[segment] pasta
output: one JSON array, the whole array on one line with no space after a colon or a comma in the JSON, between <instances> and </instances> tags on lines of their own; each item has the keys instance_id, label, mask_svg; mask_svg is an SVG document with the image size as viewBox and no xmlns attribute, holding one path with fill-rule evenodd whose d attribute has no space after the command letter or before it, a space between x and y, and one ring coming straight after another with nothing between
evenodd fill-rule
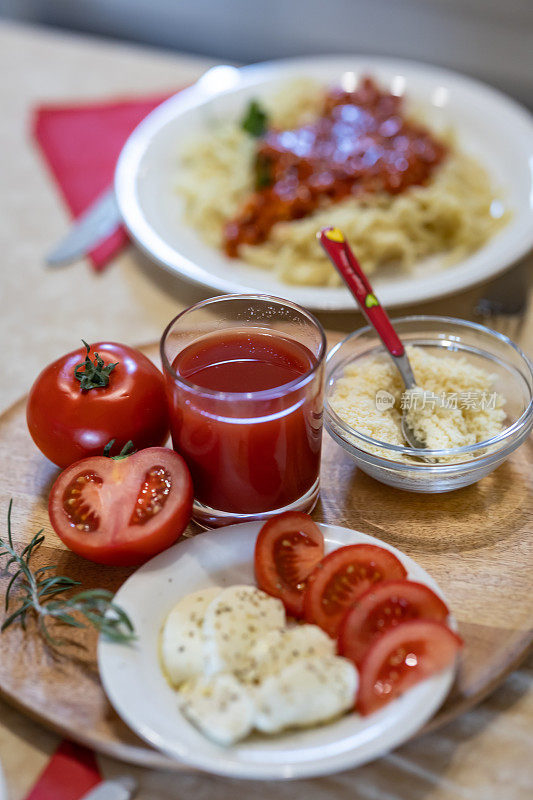
<instances>
[{"instance_id":1,"label":"pasta","mask_svg":"<svg viewBox=\"0 0 533 800\"><path fill-rule=\"evenodd\" d=\"M275 224L266 241L259 244L242 244L238 255L251 265L275 272L278 278L289 284L332 286L339 285L341 280L322 251L315 234L321 227L332 225L343 230L366 272L370 274L386 267L409 272L426 257L440 255L448 266L480 248L507 218L507 212L503 215L486 171L476 160L462 152L449 140L450 153L426 185L415 185L400 194L368 193L323 206L303 218ZM190 144L182 155L177 190L184 199L186 219L212 247L223 249L225 224L236 215L246 199L254 190L254 162L257 141L242 130L238 121L215 122L203 138ZM264 101L272 125L281 129L289 129L313 119L319 112L325 91L312 82L301 81L286 85L284 90Z\"/></svg>"}]
</instances>

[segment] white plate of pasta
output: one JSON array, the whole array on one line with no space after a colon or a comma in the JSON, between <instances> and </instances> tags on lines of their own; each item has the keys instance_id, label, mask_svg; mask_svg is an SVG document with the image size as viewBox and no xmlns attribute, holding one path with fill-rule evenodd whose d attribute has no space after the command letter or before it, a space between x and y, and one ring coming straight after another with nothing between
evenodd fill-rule
<instances>
[{"instance_id":1,"label":"white plate of pasta","mask_svg":"<svg viewBox=\"0 0 533 800\"><path fill-rule=\"evenodd\" d=\"M347 310L355 303L320 249L314 234L328 224L344 230L384 305L392 307L433 299L466 289L505 270L533 247L533 120L526 110L494 89L455 73L407 61L362 57L317 57L279 61L239 68L220 66L154 110L131 135L119 158L115 180L117 198L124 221L134 241L151 259L183 278L221 293L244 292L271 293L316 310Z\"/></svg>"}]
</instances>

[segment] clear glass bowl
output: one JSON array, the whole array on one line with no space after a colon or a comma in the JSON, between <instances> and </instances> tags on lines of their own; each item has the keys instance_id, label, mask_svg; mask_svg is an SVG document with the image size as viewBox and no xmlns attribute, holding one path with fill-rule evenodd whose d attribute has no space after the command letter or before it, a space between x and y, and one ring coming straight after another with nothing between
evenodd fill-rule
<instances>
[{"instance_id":1,"label":"clear glass bowl","mask_svg":"<svg viewBox=\"0 0 533 800\"><path fill-rule=\"evenodd\" d=\"M330 400L335 383L348 364L386 351L373 327L367 326L349 335L332 349L326 363L325 427L334 440L346 450L363 471L383 483L405 490L432 493L451 491L471 484L481 479L502 464L510 454L526 440L533 426L533 365L523 351L507 337L481 325L454 318L431 316L411 316L393 320L393 324L405 345L415 345L433 354L448 353L466 357L475 365L495 375L494 389L505 398L506 427L491 439L475 444L447 450L418 450L373 439L351 427L339 417L331 407ZM409 457L418 455L434 458L454 458L454 463L425 463ZM384 456L368 452L368 446L378 447L385 452ZM408 462L395 460L408 456Z\"/></svg>"}]
</instances>

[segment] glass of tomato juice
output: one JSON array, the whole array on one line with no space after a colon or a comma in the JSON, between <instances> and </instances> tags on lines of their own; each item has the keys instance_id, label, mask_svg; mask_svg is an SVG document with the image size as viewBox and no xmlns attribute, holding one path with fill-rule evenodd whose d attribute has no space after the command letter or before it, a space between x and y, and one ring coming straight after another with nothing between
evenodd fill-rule
<instances>
[{"instance_id":1,"label":"glass of tomato juice","mask_svg":"<svg viewBox=\"0 0 533 800\"><path fill-rule=\"evenodd\" d=\"M170 322L161 339L161 355L170 409L173 446L185 459L191 472L195 491L193 518L203 527L216 527L237 522L265 518L290 509L310 511L318 498L322 425L324 356L326 351L325 333L319 322L307 311L288 301L265 295L222 295L203 301L182 312Z\"/></svg>"}]
</instances>

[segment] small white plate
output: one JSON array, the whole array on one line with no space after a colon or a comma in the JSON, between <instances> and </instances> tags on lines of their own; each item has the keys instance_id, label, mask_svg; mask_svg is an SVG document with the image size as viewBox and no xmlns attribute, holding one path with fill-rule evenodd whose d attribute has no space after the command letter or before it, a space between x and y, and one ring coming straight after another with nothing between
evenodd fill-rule
<instances>
[{"instance_id":1,"label":"small white plate","mask_svg":"<svg viewBox=\"0 0 533 800\"><path fill-rule=\"evenodd\" d=\"M533 244L533 122L529 112L497 90L456 73L410 61L365 57L316 57L304 59L289 59L241 68L222 66L210 71L194 85L160 105L137 127L125 144L117 165L115 185L119 208L131 236L145 253L157 263L180 276L221 293L251 292L272 294L317 310L352 310L355 302L345 287L288 286L272 273L249 265L238 259L230 259L205 243L184 219L182 203L175 190L180 151L194 136L201 136L212 119L238 119L251 98L269 93L293 78L307 76L327 85L338 84L347 73L353 78L368 73L397 94L404 94L440 129L453 126L460 147L475 156L486 168L514 216L483 248L449 268L439 258L418 263L412 272L375 277L374 286L383 305L393 307L433 299L460 291L498 274L527 253Z\"/></svg>"},{"instance_id":2,"label":"small white plate","mask_svg":"<svg viewBox=\"0 0 533 800\"><path fill-rule=\"evenodd\" d=\"M410 738L436 711L449 691L455 673L452 667L414 687L397 700L367 718L351 712L331 723L300 731L292 731L271 737L255 735L231 747L221 747L211 742L183 717L178 708L176 693L164 679L158 660L159 634L167 614L179 599L188 593L213 585L254 584L253 555L256 536L262 524L256 522L234 525L181 542L153 559L133 574L114 597L132 618L138 638L135 644L126 646L100 641L98 649L100 676L109 699L123 720L138 734L153 746L187 764L209 772L227 776L252 779L290 779L318 776L354 767L376 758ZM410 579L424 583L445 599L437 584L418 564L396 549L379 540L359 532L332 525L321 525L325 537L327 553L347 544L372 543L390 550L403 562Z\"/></svg>"}]
</instances>

